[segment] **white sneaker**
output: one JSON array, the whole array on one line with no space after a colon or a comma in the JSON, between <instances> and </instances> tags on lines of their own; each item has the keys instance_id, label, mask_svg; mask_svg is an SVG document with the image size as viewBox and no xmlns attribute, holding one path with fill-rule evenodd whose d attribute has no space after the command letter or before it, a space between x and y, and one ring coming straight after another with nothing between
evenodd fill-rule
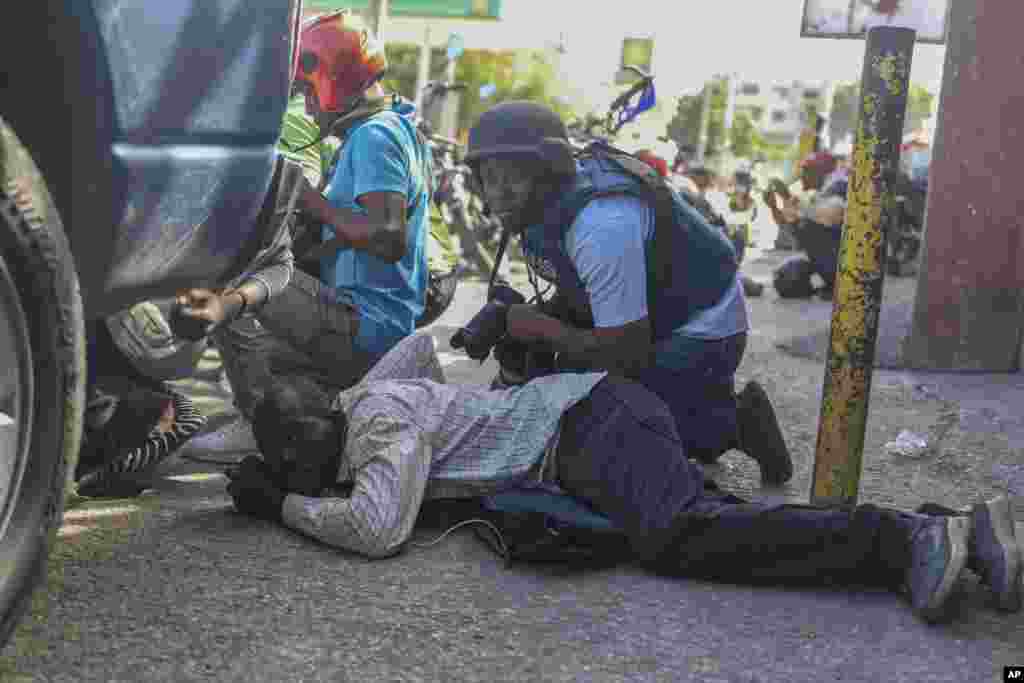
<instances>
[{"instance_id":1,"label":"white sneaker","mask_svg":"<svg viewBox=\"0 0 1024 683\"><path fill-rule=\"evenodd\" d=\"M253 431L251 423L242 416L238 416L218 429L194 436L183 448L182 456L202 461L235 464L247 455L258 453L258 446Z\"/></svg>"}]
</instances>

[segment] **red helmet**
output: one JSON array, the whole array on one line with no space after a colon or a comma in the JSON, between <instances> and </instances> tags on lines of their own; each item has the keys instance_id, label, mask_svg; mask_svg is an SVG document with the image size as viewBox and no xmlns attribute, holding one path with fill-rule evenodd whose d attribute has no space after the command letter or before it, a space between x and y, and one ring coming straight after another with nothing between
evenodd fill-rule
<instances>
[{"instance_id":1,"label":"red helmet","mask_svg":"<svg viewBox=\"0 0 1024 683\"><path fill-rule=\"evenodd\" d=\"M311 89L323 112L341 113L353 97L362 93L382 77L387 67L384 48L367 30L360 19L346 9L306 19L300 30L299 51L295 80Z\"/></svg>"}]
</instances>

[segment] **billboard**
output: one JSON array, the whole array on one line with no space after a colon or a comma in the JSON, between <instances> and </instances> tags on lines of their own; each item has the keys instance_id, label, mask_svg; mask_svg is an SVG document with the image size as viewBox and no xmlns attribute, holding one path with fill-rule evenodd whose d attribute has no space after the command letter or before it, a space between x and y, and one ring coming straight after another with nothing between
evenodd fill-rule
<instances>
[{"instance_id":1,"label":"billboard","mask_svg":"<svg viewBox=\"0 0 1024 683\"><path fill-rule=\"evenodd\" d=\"M500 18L501 0L389 0L389 16L400 17L466 19L483 19L496 20ZM370 0L304 0L303 9L305 14L324 12L339 9L350 9L361 12L366 11L370 3Z\"/></svg>"},{"instance_id":2,"label":"billboard","mask_svg":"<svg viewBox=\"0 0 1024 683\"><path fill-rule=\"evenodd\" d=\"M865 39L868 29L878 26L889 26L911 28L917 30L917 41L940 44L945 42L951 0L805 0L801 29L801 37Z\"/></svg>"}]
</instances>

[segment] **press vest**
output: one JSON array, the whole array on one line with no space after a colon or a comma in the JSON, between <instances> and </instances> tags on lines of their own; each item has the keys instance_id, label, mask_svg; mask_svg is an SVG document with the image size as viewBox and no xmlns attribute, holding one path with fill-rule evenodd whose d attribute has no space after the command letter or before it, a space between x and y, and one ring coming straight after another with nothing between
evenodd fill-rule
<instances>
[{"instance_id":1,"label":"press vest","mask_svg":"<svg viewBox=\"0 0 1024 683\"><path fill-rule=\"evenodd\" d=\"M647 299L653 339L658 341L666 338L700 312L716 304L734 282L738 268L734 249L719 229L712 226L676 191L643 162L629 155L600 153L587 156L580 160L576 177L562 197L544 212L543 220L525 229L522 242L527 261L538 276L554 284L568 305L573 323L582 327L593 327L594 323L586 289L565 248L565 237L580 212L593 199L610 196L635 196L649 203L655 209L655 227L645 245L647 272Z\"/></svg>"}]
</instances>

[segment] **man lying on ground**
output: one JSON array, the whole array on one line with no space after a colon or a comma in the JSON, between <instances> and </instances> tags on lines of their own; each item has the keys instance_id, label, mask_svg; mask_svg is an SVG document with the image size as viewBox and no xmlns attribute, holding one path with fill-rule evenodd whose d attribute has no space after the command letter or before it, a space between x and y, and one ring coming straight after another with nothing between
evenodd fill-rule
<instances>
[{"instance_id":1,"label":"man lying on ground","mask_svg":"<svg viewBox=\"0 0 1024 683\"><path fill-rule=\"evenodd\" d=\"M424 498L472 498L519 485L532 476L552 480L627 531L635 557L646 567L665 574L742 583L851 586L868 585L907 590L914 610L924 619L937 621L963 567L974 569L991 585L1002 608L1017 611L1021 602L1021 552L1017 544L1008 499L1002 498L962 511L933 507L931 515L902 512L867 504L848 510L748 502L719 490L685 455L671 412L657 396L637 383L603 373L557 374L501 391L445 384L430 336L419 334L400 342L358 385L339 394L329 410L324 402L303 405L292 388L277 386L260 405L255 430L264 458L246 458L227 487L239 511L277 522L334 546L380 559L398 553L409 538Z\"/></svg>"}]
</instances>

